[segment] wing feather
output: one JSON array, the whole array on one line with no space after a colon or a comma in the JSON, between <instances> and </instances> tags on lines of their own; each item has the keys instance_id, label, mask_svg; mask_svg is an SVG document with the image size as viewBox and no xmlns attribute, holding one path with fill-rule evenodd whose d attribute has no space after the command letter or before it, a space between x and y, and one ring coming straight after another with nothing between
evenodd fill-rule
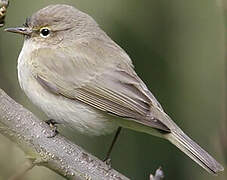
<instances>
[{"instance_id":1,"label":"wing feather","mask_svg":"<svg viewBox=\"0 0 227 180\"><path fill-rule=\"evenodd\" d=\"M43 49L39 49L33 52L32 61L33 72L38 81L43 86L51 92L72 99L78 100L95 108L117 116L123 117L129 120L133 120L142 124L157 128L165 131L169 131L169 129L160 119L160 117L156 117L152 113L151 109L157 108L162 112L162 108L158 102L150 92L140 78L135 73L130 59L124 51L114 43L106 43L96 39L93 39L89 41L79 41L71 47L61 48L57 50ZM73 48L73 53L70 53Z\"/></svg>"}]
</instances>

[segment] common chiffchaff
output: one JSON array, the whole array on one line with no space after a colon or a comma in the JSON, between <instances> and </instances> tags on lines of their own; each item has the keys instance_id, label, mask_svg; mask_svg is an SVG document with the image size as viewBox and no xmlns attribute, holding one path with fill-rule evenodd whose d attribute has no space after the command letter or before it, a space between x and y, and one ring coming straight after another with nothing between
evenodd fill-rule
<instances>
[{"instance_id":1,"label":"common chiffchaff","mask_svg":"<svg viewBox=\"0 0 227 180\"><path fill-rule=\"evenodd\" d=\"M113 132L118 127L127 128L157 136L168 140L210 173L216 173L223 170L222 166L204 150L186 135L171 119L164 111L159 103L136 73L130 58L125 51L114 42L107 35L90 16L82 12L71 6L65 5L51 5L40 10L27 19L23 27L11 28L6 29L6 31L22 34L25 36L24 44L18 59L18 75L20 86L33 103L39 107L46 113L48 117L59 123L63 123L74 128L82 133L92 135L101 135Z\"/></svg>"}]
</instances>

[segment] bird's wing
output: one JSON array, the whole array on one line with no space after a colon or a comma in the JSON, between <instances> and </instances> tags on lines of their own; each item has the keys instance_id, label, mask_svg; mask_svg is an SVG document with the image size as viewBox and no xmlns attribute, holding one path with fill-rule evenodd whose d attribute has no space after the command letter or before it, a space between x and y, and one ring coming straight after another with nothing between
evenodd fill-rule
<instances>
[{"instance_id":1,"label":"bird's wing","mask_svg":"<svg viewBox=\"0 0 227 180\"><path fill-rule=\"evenodd\" d=\"M135 72L130 59L124 51L113 42L105 42L98 39L91 39L89 40L82 40L78 41L72 46L55 49L40 49L33 51L31 63L33 75L34 75L41 85L51 92L68 98L78 100L95 108L105 112L131 120L135 121L142 124L166 131L170 129L154 114L152 114L152 109L157 109L162 112L162 108L158 102Z\"/></svg>"}]
</instances>

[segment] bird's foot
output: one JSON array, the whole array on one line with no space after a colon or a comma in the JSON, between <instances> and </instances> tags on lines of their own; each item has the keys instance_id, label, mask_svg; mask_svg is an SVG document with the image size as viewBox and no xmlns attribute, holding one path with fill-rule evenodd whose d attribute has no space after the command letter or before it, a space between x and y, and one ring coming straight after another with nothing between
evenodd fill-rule
<instances>
[{"instance_id":1,"label":"bird's foot","mask_svg":"<svg viewBox=\"0 0 227 180\"><path fill-rule=\"evenodd\" d=\"M57 130L57 126L56 126L58 123L52 119L48 119L50 120L44 121L50 126L52 133L46 137L48 138L52 138L56 136L59 132Z\"/></svg>"},{"instance_id":2,"label":"bird's foot","mask_svg":"<svg viewBox=\"0 0 227 180\"><path fill-rule=\"evenodd\" d=\"M103 162L107 165L109 170L112 168L111 165L111 159L108 157L104 159Z\"/></svg>"}]
</instances>

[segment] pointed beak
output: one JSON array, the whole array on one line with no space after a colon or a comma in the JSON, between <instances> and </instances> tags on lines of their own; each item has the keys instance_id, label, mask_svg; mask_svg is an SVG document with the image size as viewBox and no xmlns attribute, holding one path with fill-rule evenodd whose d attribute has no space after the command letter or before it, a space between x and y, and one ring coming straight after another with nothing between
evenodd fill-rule
<instances>
[{"instance_id":1,"label":"pointed beak","mask_svg":"<svg viewBox=\"0 0 227 180\"><path fill-rule=\"evenodd\" d=\"M8 28L4 30L8 32L16 33L24 35L26 35L30 36L32 32L32 30L30 28L26 27L18 27L14 28Z\"/></svg>"}]
</instances>

